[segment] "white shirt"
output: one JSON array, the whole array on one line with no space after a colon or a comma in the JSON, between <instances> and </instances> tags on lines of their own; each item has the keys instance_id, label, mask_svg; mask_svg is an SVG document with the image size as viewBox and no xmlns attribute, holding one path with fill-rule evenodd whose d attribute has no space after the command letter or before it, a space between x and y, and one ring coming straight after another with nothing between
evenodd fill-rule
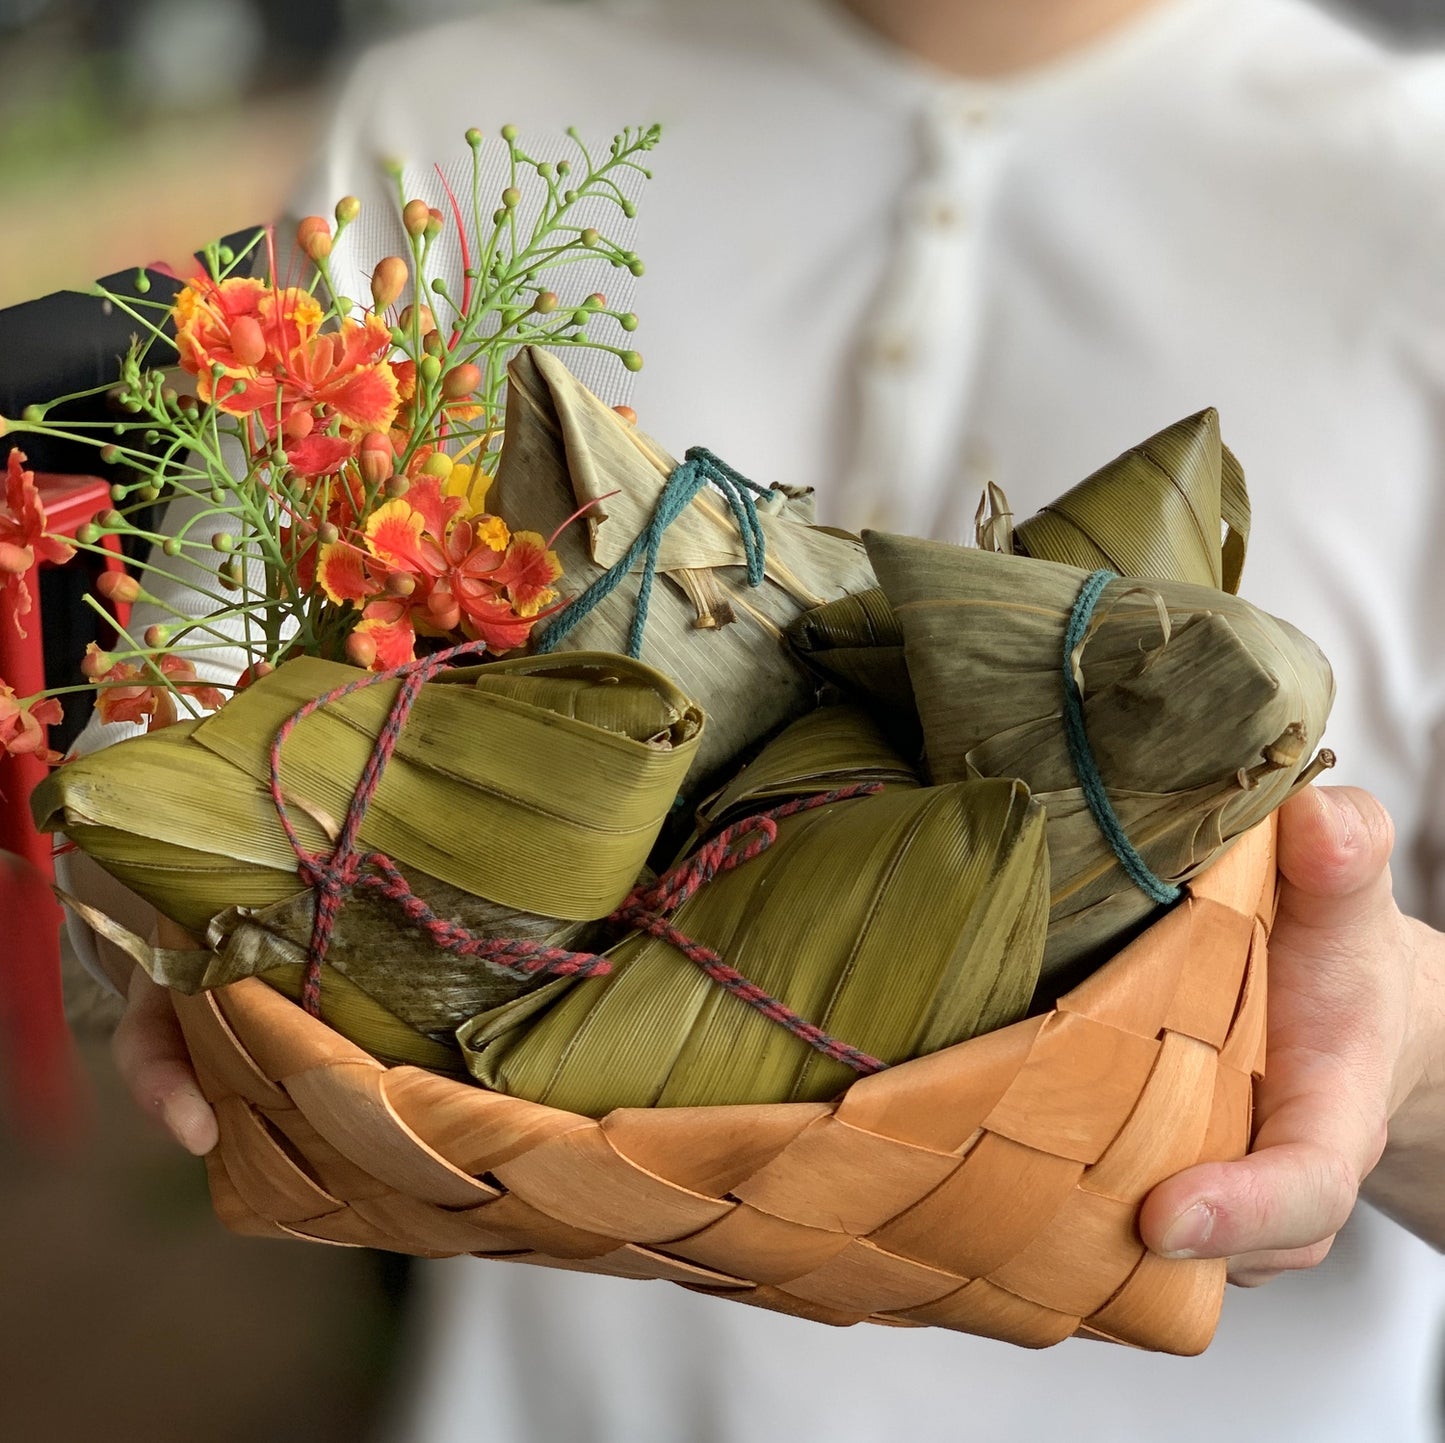
<instances>
[{"instance_id":1,"label":"white shirt","mask_svg":"<svg viewBox=\"0 0 1445 1443\"><path fill-rule=\"evenodd\" d=\"M529 138L575 123L593 135L656 119L666 126L634 242L649 266L634 295L646 365L631 394L644 426L677 451L704 442L754 478L815 484L824 519L962 539L984 479L1001 482L1024 516L1133 442L1210 403L1251 479L1256 525L1243 593L1306 628L1334 659L1341 692L1329 733L1345 778L1378 792L1401 827L1401 897L1423 907L1428 876L1415 864L1427 815L1445 815L1445 644L1441 637L1445 532L1445 65L1391 57L1299 0L1170 0L1083 54L1009 84L965 83L890 51L820 0L530 9L467 22L387 47L362 62L338 114L326 163L300 209L326 212L343 192L382 197L366 162L379 150L424 166L457 158L466 126L515 122ZM868 1435L924 1440L1425 1442L1437 1393L1445 1263L1422 1244L1366 1213L1317 1272L1229 1298L1214 1348L1189 1362L1075 1342L1041 1355L937 1330L830 1329L653 1285L469 1260L423 1266L433 1336L396 1437L407 1442L758 1443Z\"/></svg>"}]
</instances>

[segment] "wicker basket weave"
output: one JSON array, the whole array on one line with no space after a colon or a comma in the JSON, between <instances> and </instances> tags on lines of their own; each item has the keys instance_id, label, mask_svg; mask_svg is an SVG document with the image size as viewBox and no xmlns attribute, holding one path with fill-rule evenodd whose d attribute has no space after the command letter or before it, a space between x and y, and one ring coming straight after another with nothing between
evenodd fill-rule
<instances>
[{"instance_id":1,"label":"wicker basket weave","mask_svg":"<svg viewBox=\"0 0 1445 1443\"><path fill-rule=\"evenodd\" d=\"M1166 1261L1144 1251L1135 1227L1139 1203L1156 1182L1195 1162L1241 1157L1250 1139L1252 1080L1264 1066L1266 944L1275 901L1274 833L1268 822L1237 844L1168 915L1046 1014L858 1081L834 1103L613 1111L600 1121L487 1091L410 1067L386 1068L255 978L175 1003L203 1088L219 1115L222 1141L207 1161L216 1213L233 1230L437 1256L465 1253L674 1283L823 1322L942 1326L1040 1348L1077 1334L1188 1355L1203 1350L1215 1329L1225 1279L1223 1261Z\"/></svg>"}]
</instances>

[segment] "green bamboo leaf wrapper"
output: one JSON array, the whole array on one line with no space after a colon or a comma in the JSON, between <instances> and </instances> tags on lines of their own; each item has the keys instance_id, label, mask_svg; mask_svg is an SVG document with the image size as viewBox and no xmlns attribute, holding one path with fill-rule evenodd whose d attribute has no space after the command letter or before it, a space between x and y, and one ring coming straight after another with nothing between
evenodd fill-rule
<instances>
[{"instance_id":1,"label":"green bamboo leaf wrapper","mask_svg":"<svg viewBox=\"0 0 1445 1443\"><path fill-rule=\"evenodd\" d=\"M1013 530L1013 545L1017 554L1063 563L1087 570L1110 569L1124 576L1186 581L1234 593L1238 591L1250 529L1250 507L1242 467L1221 441L1218 412L1211 407L1177 423L1121 455Z\"/></svg>"},{"instance_id":2,"label":"green bamboo leaf wrapper","mask_svg":"<svg viewBox=\"0 0 1445 1443\"><path fill-rule=\"evenodd\" d=\"M1218 412L1211 407L1170 426L1105 465L1033 517L1015 526L1002 491L989 486L979 520L979 546L1087 569L1110 569L1123 576L1189 582L1237 592L1249 535L1251 510L1242 467L1221 441ZM789 641L816 672L879 708L895 735L910 738L918 716L903 650L903 634L881 587L829 603L803 615L789 629Z\"/></svg>"},{"instance_id":3,"label":"green bamboo leaf wrapper","mask_svg":"<svg viewBox=\"0 0 1445 1443\"><path fill-rule=\"evenodd\" d=\"M663 539L642 654L698 702L709 718L689 786L694 791L717 779L740 754L813 705L816 683L784 642L784 629L803 611L875 583L859 540L810 525L809 495L778 487L758 505L766 546L766 579L758 589L748 586L737 523L723 498L709 488L693 500ZM651 521L662 486L678 463L657 443L602 404L552 354L527 348L510 365L506 433L491 504L548 535L584 504L590 509L555 541L567 588L578 594L621 557ZM638 584L628 578L560 643L560 649L625 650L634 613Z\"/></svg>"},{"instance_id":4,"label":"green bamboo leaf wrapper","mask_svg":"<svg viewBox=\"0 0 1445 1443\"><path fill-rule=\"evenodd\" d=\"M1317 646L1295 628L1224 592L1185 583L1119 580L1106 587L1078 657L1087 736L1111 801L1132 842L1157 877L1179 885L1213 862L1227 844L1269 814L1307 775L1334 696L1330 668ZM1043 986L1051 995L1103 960L1155 910L1152 902L1127 877L1083 801L1062 725L1063 635L1087 572L1068 566L878 533L865 540L900 623L925 738L929 776L938 783L979 776L1021 777L1048 812L1052 912Z\"/></svg>"},{"instance_id":5,"label":"green bamboo leaf wrapper","mask_svg":"<svg viewBox=\"0 0 1445 1443\"><path fill-rule=\"evenodd\" d=\"M614 910L642 870L699 742L702 713L671 681L627 658L576 653L463 668L423 687L362 826L361 845L388 854L433 911L482 935L528 938L586 950L595 935L585 924ZM313 909L271 802L267 779L270 742L278 727L302 703L358 676L355 669L302 657L254 684L211 717L123 742L57 770L36 790L33 806L40 826L64 832L123 882L190 931L211 934L220 954L191 985L210 986L303 963ZM393 905L361 890L343 907L327 963L402 1023L446 1045L460 1021L535 984L441 951ZM324 708L297 726L283 751L283 784L294 825L308 851L327 852L399 684L385 681ZM382 1054L365 1033L353 1039Z\"/></svg>"},{"instance_id":6,"label":"green bamboo leaf wrapper","mask_svg":"<svg viewBox=\"0 0 1445 1443\"><path fill-rule=\"evenodd\" d=\"M733 871L715 876L680 908L673 919L684 934L714 948L745 976L836 1037L893 1063L1006 1024L1022 1014L1034 989L1046 926L1047 868L1042 813L1020 783L993 780L922 789L894 757L894 777L878 795L841 802L780 821L775 845ZM719 987L675 948L639 933L608 952L617 970L606 978L558 982L470 1021L458 1034L469 1067L486 1086L593 1116L621 1106L683 1106L828 1098L846 1087L857 1074L817 1052ZM781 775L799 771L796 736L783 735L785 765L774 765L767 748L753 767L759 794L747 811L776 804ZM746 799L740 790L717 800L715 816L735 816ZM860 749L876 752L877 731L862 722ZM830 767L824 756L801 791L820 785Z\"/></svg>"}]
</instances>

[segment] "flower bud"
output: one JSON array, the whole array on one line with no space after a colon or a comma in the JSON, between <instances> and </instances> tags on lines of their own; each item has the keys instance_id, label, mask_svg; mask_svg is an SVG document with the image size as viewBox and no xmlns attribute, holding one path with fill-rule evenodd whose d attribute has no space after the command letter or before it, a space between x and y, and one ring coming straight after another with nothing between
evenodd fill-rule
<instances>
[{"instance_id":1,"label":"flower bud","mask_svg":"<svg viewBox=\"0 0 1445 1443\"><path fill-rule=\"evenodd\" d=\"M423 235L430 219L430 209L424 200L414 199L404 205L402 215L403 225L409 235L415 238Z\"/></svg>"},{"instance_id":2,"label":"flower bud","mask_svg":"<svg viewBox=\"0 0 1445 1443\"><path fill-rule=\"evenodd\" d=\"M223 589L233 591L240 589L242 582L242 572L239 558L232 555L226 557L218 571L218 581Z\"/></svg>"},{"instance_id":3,"label":"flower bud","mask_svg":"<svg viewBox=\"0 0 1445 1443\"><path fill-rule=\"evenodd\" d=\"M373 272L371 280L371 291L376 312L383 312L395 302L405 288L409 278L409 268L402 258L395 256L387 256L380 261Z\"/></svg>"},{"instance_id":4,"label":"flower bud","mask_svg":"<svg viewBox=\"0 0 1445 1443\"><path fill-rule=\"evenodd\" d=\"M235 537L231 533L222 531L213 534L211 538L211 547L224 555L235 550Z\"/></svg>"},{"instance_id":5,"label":"flower bud","mask_svg":"<svg viewBox=\"0 0 1445 1443\"><path fill-rule=\"evenodd\" d=\"M519 132L515 125L510 123L502 126L500 133L502 139L510 144L517 138Z\"/></svg>"},{"instance_id":6,"label":"flower bud","mask_svg":"<svg viewBox=\"0 0 1445 1443\"><path fill-rule=\"evenodd\" d=\"M153 649L164 649L170 642L170 631L168 627L158 624L154 624L146 628L143 634L143 640L146 647Z\"/></svg>"},{"instance_id":7,"label":"flower bud","mask_svg":"<svg viewBox=\"0 0 1445 1443\"><path fill-rule=\"evenodd\" d=\"M361 202L355 195L348 195L341 198L337 203L335 209L335 216L339 226L344 226L351 223L359 216L361 209Z\"/></svg>"},{"instance_id":8,"label":"flower bud","mask_svg":"<svg viewBox=\"0 0 1445 1443\"><path fill-rule=\"evenodd\" d=\"M454 630L459 626L461 617L460 608L457 602L450 592L438 589L429 596L426 607L429 621L437 630L445 632Z\"/></svg>"},{"instance_id":9,"label":"flower bud","mask_svg":"<svg viewBox=\"0 0 1445 1443\"><path fill-rule=\"evenodd\" d=\"M183 548L181 541L175 537L166 537L162 544L163 554L170 558L179 557Z\"/></svg>"},{"instance_id":10,"label":"flower bud","mask_svg":"<svg viewBox=\"0 0 1445 1443\"><path fill-rule=\"evenodd\" d=\"M116 503L123 503L126 499L128 495L128 488L124 484L118 483L114 483L109 488L109 495L111 500Z\"/></svg>"},{"instance_id":11,"label":"flower bud","mask_svg":"<svg viewBox=\"0 0 1445 1443\"><path fill-rule=\"evenodd\" d=\"M352 632L347 638L345 644L346 659L352 664L363 669L369 669L374 665L377 655L377 646L375 641L368 633Z\"/></svg>"},{"instance_id":12,"label":"flower bud","mask_svg":"<svg viewBox=\"0 0 1445 1443\"><path fill-rule=\"evenodd\" d=\"M437 329L433 312L429 306L422 304L418 307L409 304L401 313L399 326L404 335L410 332L415 318L419 332L423 337Z\"/></svg>"},{"instance_id":13,"label":"flower bud","mask_svg":"<svg viewBox=\"0 0 1445 1443\"><path fill-rule=\"evenodd\" d=\"M328 521L322 523L317 529L317 539L321 545L334 545L340 540L340 529L333 523Z\"/></svg>"},{"instance_id":14,"label":"flower bud","mask_svg":"<svg viewBox=\"0 0 1445 1443\"><path fill-rule=\"evenodd\" d=\"M364 481L371 486L381 486L395 469L395 455L389 438L383 433L372 431L363 437L358 450L359 467Z\"/></svg>"},{"instance_id":15,"label":"flower bud","mask_svg":"<svg viewBox=\"0 0 1445 1443\"><path fill-rule=\"evenodd\" d=\"M636 425L638 420L637 412L630 405L618 405L611 408L627 425Z\"/></svg>"},{"instance_id":16,"label":"flower bud","mask_svg":"<svg viewBox=\"0 0 1445 1443\"><path fill-rule=\"evenodd\" d=\"M439 330L434 328L433 330L426 332L423 338L423 349L427 356L436 358L440 362L446 355L446 344Z\"/></svg>"},{"instance_id":17,"label":"flower bud","mask_svg":"<svg viewBox=\"0 0 1445 1443\"><path fill-rule=\"evenodd\" d=\"M441 232L445 219L442 212L434 206L428 209L428 220L425 229L426 237L434 239Z\"/></svg>"},{"instance_id":18,"label":"flower bud","mask_svg":"<svg viewBox=\"0 0 1445 1443\"><path fill-rule=\"evenodd\" d=\"M126 524L124 516L118 511L111 509L101 514L98 519L101 526L110 530L123 529Z\"/></svg>"},{"instance_id":19,"label":"flower bud","mask_svg":"<svg viewBox=\"0 0 1445 1443\"><path fill-rule=\"evenodd\" d=\"M89 680L97 680L110 670L114 663L110 655L100 649L96 643L90 642L80 663L81 674Z\"/></svg>"},{"instance_id":20,"label":"flower bud","mask_svg":"<svg viewBox=\"0 0 1445 1443\"><path fill-rule=\"evenodd\" d=\"M629 350L621 353L619 357L625 369L632 372L641 371L643 364L643 358L638 352Z\"/></svg>"},{"instance_id":21,"label":"flower bud","mask_svg":"<svg viewBox=\"0 0 1445 1443\"><path fill-rule=\"evenodd\" d=\"M465 139L468 146L474 150L481 146L483 139L483 134L477 127L470 127L465 133Z\"/></svg>"},{"instance_id":22,"label":"flower bud","mask_svg":"<svg viewBox=\"0 0 1445 1443\"><path fill-rule=\"evenodd\" d=\"M482 379L481 371L474 363L464 363L449 370L442 382L442 395L451 400L458 400L470 395L480 386Z\"/></svg>"},{"instance_id":23,"label":"flower bud","mask_svg":"<svg viewBox=\"0 0 1445 1443\"><path fill-rule=\"evenodd\" d=\"M606 299L605 294L598 292L588 296L582 303L583 308L593 311L603 309L606 305Z\"/></svg>"},{"instance_id":24,"label":"flower bud","mask_svg":"<svg viewBox=\"0 0 1445 1443\"><path fill-rule=\"evenodd\" d=\"M254 316L242 315L231 324L230 335L232 349L242 366L257 367L266 356L267 346L261 326Z\"/></svg>"},{"instance_id":25,"label":"flower bud","mask_svg":"<svg viewBox=\"0 0 1445 1443\"><path fill-rule=\"evenodd\" d=\"M619 325L624 332L631 332L636 330L639 324L637 316L633 313L624 313L617 318Z\"/></svg>"},{"instance_id":26,"label":"flower bud","mask_svg":"<svg viewBox=\"0 0 1445 1443\"><path fill-rule=\"evenodd\" d=\"M597 246L600 239L600 232L595 228L589 227L584 229L580 232L579 239L583 245L590 248Z\"/></svg>"},{"instance_id":27,"label":"flower bud","mask_svg":"<svg viewBox=\"0 0 1445 1443\"><path fill-rule=\"evenodd\" d=\"M385 481L384 492L388 499L399 499L403 497L409 492L411 484L409 478L401 474L394 474Z\"/></svg>"},{"instance_id":28,"label":"flower bud","mask_svg":"<svg viewBox=\"0 0 1445 1443\"><path fill-rule=\"evenodd\" d=\"M297 410L288 415L282 425L282 433L286 440L291 441L303 440L313 432L315 425L315 417L308 410Z\"/></svg>"},{"instance_id":29,"label":"flower bud","mask_svg":"<svg viewBox=\"0 0 1445 1443\"><path fill-rule=\"evenodd\" d=\"M314 263L329 257L332 247L332 238L329 225L323 217L313 215L305 218L297 225L297 245Z\"/></svg>"},{"instance_id":30,"label":"flower bud","mask_svg":"<svg viewBox=\"0 0 1445 1443\"><path fill-rule=\"evenodd\" d=\"M411 596L416 590L416 578L408 572L393 572L386 577L385 590L388 595L397 598L405 598Z\"/></svg>"},{"instance_id":31,"label":"flower bud","mask_svg":"<svg viewBox=\"0 0 1445 1443\"><path fill-rule=\"evenodd\" d=\"M76 540L83 546L93 546L98 543L102 534L100 528L92 523L85 523L76 531Z\"/></svg>"},{"instance_id":32,"label":"flower bud","mask_svg":"<svg viewBox=\"0 0 1445 1443\"><path fill-rule=\"evenodd\" d=\"M444 451L437 451L428 457L421 469L423 475L435 477L444 480L450 476L454 468L453 458Z\"/></svg>"},{"instance_id":33,"label":"flower bud","mask_svg":"<svg viewBox=\"0 0 1445 1443\"><path fill-rule=\"evenodd\" d=\"M419 363L418 370L420 375L428 386L435 385L441 373L441 361L436 355L426 354Z\"/></svg>"},{"instance_id":34,"label":"flower bud","mask_svg":"<svg viewBox=\"0 0 1445 1443\"><path fill-rule=\"evenodd\" d=\"M138 580L127 573L118 571L106 571L101 573L96 583L96 590L108 601L126 605L134 603L140 598L142 589Z\"/></svg>"},{"instance_id":35,"label":"flower bud","mask_svg":"<svg viewBox=\"0 0 1445 1443\"><path fill-rule=\"evenodd\" d=\"M554 311L559 303L559 299L555 292L549 291L543 291L538 294L534 303L534 309L541 314L548 314Z\"/></svg>"},{"instance_id":36,"label":"flower bud","mask_svg":"<svg viewBox=\"0 0 1445 1443\"><path fill-rule=\"evenodd\" d=\"M521 202L521 190L514 186L509 186L503 190L501 197L503 207L508 210L512 210Z\"/></svg>"}]
</instances>

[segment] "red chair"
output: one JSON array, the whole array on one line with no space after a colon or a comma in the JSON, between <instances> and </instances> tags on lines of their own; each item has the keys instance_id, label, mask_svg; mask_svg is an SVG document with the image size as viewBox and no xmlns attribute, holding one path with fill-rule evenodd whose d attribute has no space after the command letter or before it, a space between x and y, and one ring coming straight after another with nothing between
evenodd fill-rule
<instances>
[{"instance_id":1,"label":"red chair","mask_svg":"<svg viewBox=\"0 0 1445 1443\"><path fill-rule=\"evenodd\" d=\"M0 893L6 915L0 915L0 927L8 936L0 949L5 975L0 1019L7 1023L9 1056L22 1119L59 1121L66 1108L71 1068L69 1040L63 1012L60 975L59 908L44 888ZM51 839L38 833L31 822L28 797L48 769L36 757L0 755L0 849L22 856L47 884L54 879ZM51 533L70 538L112 504L109 484L99 477L36 473L35 479ZM0 618L0 674L21 698L44 689L43 627L37 574L33 571L27 581L36 606L26 619L27 636L21 637L9 618ZM103 569L123 572L126 566L117 536L105 535ZM116 605L117 621L126 626L130 608Z\"/></svg>"}]
</instances>

